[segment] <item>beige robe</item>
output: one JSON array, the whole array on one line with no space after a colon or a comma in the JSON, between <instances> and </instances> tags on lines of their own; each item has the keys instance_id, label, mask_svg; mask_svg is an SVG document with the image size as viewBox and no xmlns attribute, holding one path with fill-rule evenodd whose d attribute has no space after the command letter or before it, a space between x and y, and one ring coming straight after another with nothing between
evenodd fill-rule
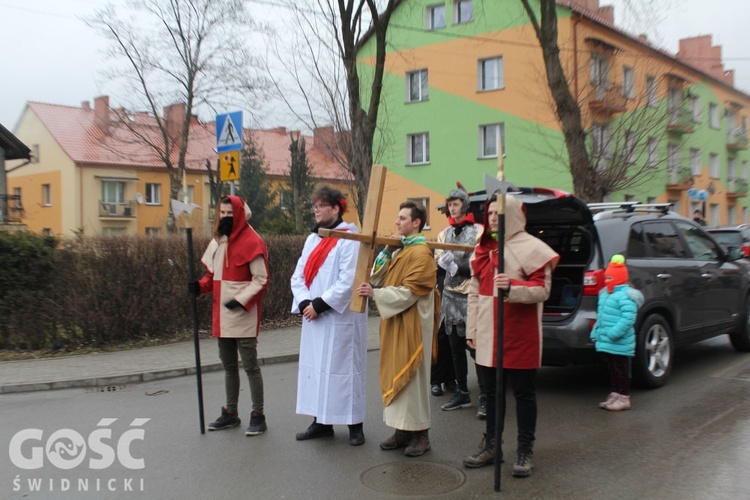
<instances>
[{"instance_id":1,"label":"beige robe","mask_svg":"<svg viewBox=\"0 0 750 500\"><path fill-rule=\"evenodd\" d=\"M384 422L389 426L400 430L413 431L429 429L430 423L429 388L431 367L429 362L432 345L434 321L434 289L436 277L436 271L431 252L423 245L416 245L403 250L394 252L393 260L388 262L371 277L374 287L381 283L389 284L388 270L393 263L398 261L400 266L408 263L408 268L412 269L416 266L428 266L432 271L432 282L422 284L430 291L419 296L406 286L396 284L374 289L374 298L381 316L381 357L395 346L383 344L402 340L399 336L393 334L392 328L400 323L399 315L417 313L420 330L421 348L411 354L413 361L403 368L411 372L405 385L396 382L395 389L383 383L383 359L381 359L381 386L383 390L384 412ZM394 378L401 379L400 374L396 373Z\"/></svg>"}]
</instances>

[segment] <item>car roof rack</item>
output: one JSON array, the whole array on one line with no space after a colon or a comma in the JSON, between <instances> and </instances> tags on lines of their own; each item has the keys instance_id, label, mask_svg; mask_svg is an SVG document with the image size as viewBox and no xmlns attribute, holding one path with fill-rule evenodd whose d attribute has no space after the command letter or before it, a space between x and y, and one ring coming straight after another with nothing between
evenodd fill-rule
<instances>
[{"instance_id":1,"label":"car roof rack","mask_svg":"<svg viewBox=\"0 0 750 500\"><path fill-rule=\"evenodd\" d=\"M613 202L591 203L586 204L591 211L610 211L614 213L633 213L635 212L668 213L672 207L672 203L654 203L646 204L636 201L626 201L622 202Z\"/></svg>"}]
</instances>

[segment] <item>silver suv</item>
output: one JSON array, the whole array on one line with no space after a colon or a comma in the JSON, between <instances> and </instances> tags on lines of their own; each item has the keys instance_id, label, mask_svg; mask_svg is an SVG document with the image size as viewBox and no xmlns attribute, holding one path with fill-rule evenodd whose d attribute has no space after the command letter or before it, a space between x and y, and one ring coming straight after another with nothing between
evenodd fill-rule
<instances>
[{"instance_id":1,"label":"silver suv","mask_svg":"<svg viewBox=\"0 0 750 500\"><path fill-rule=\"evenodd\" d=\"M625 255L631 283L644 294L645 301L639 312L636 324L637 339L633 373L634 382L643 387L658 387L664 384L673 368L675 351L679 347L727 333L735 350L750 352L750 266L737 248L725 250L701 227L690 220L671 212L668 205L644 205L632 202L589 205L566 192L543 188L520 188L519 198L526 206L527 231L548 243L562 257L553 275L551 295L544 305L543 365L560 365L595 362L597 358L589 334L596 319L598 293L604 285L604 270L612 255L619 253ZM481 222L486 193L482 191L471 194L473 214Z\"/></svg>"}]
</instances>

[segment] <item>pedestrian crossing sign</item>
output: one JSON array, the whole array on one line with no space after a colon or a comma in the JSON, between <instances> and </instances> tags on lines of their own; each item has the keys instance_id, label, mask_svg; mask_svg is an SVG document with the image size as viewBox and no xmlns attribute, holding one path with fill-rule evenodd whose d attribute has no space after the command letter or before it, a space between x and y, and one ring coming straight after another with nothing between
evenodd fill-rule
<instances>
[{"instance_id":1,"label":"pedestrian crossing sign","mask_svg":"<svg viewBox=\"0 0 750 500\"><path fill-rule=\"evenodd\" d=\"M239 179L240 157L240 151L228 151L230 152L221 153L219 159L220 181L234 181Z\"/></svg>"},{"instance_id":2,"label":"pedestrian crossing sign","mask_svg":"<svg viewBox=\"0 0 750 500\"><path fill-rule=\"evenodd\" d=\"M217 153L223 153L229 151L237 151L242 149L243 132L242 121L242 111L236 111L231 113L216 115L216 127Z\"/></svg>"}]
</instances>

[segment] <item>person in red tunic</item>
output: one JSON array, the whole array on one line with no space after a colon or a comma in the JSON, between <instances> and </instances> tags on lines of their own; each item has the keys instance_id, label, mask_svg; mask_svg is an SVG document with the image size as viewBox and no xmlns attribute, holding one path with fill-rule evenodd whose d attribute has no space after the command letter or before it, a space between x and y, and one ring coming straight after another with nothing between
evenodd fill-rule
<instances>
[{"instance_id":1,"label":"person in red tunic","mask_svg":"<svg viewBox=\"0 0 750 500\"><path fill-rule=\"evenodd\" d=\"M263 433L267 427L264 411L264 391L261 370L257 360L257 344L260 327L262 298L269 282L266 244L248 223L252 212L242 199L236 196L225 196L220 202L214 235L201 260L208 271L202 279L189 285L190 292L196 295L212 292L212 335L218 339L220 357L225 373L226 406L222 407L221 416L207 427L211 431L239 426L241 422L237 409L240 387L238 351L249 380L252 403L250 422L245 434L251 437Z\"/></svg>"},{"instance_id":2,"label":"person in red tunic","mask_svg":"<svg viewBox=\"0 0 750 500\"><path fill-rule=\"evenodd\" d=\"M504 381L509 382L516 400L516 415L518 432L517 458L512 471L513 477L528 477L531 473L537 414L535 379L537 369L541 366L542 344L542 318L543 302L549 297L552 273L560 257L547 245L525 231L526 220L522 203L510 194L506 199L504 263L504 274L497 274L498 260L497 246L498 214L496 201L492 201L485 206L485 219L490 227L483 234L471 260L472 273L467 308L467 344L476 350L476 361L487 396L486 432L478 451L462 461L466 467L473 468L495 463L495 439L502 439L503 426L495 430L496 394L496 318L498 290L505 294L504 307L503 357Z\"/></svg>"}]
</instances>

